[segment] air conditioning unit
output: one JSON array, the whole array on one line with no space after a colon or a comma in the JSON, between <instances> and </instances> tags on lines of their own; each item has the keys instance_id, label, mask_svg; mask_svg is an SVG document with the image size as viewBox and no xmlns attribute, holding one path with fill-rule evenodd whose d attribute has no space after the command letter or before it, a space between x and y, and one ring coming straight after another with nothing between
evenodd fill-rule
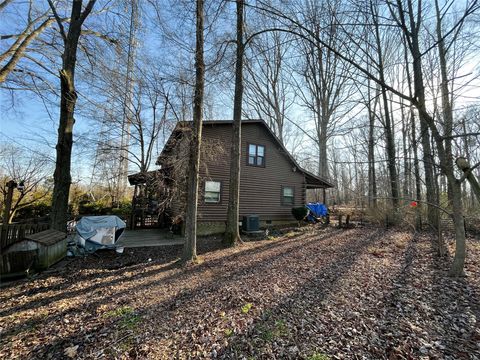
<instances>
[{"instance_id":1,"label":"air conditioning unit","mask_svg":"<svg viewBox=\"0 0 480 360\"><path fill-rule=\"evenodd\" d=\"M250 232L255 231L259 231L259 216L257 215L248 215L243 217L242 226L243 231Z\"/></svg>"}]
</instances>

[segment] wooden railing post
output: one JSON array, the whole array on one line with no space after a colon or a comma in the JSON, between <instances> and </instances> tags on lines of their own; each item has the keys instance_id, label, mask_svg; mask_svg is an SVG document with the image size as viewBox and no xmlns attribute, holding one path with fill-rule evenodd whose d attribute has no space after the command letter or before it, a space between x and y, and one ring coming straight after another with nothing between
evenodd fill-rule
<instances>
[{"instance_id":1,"label":"wooden railing post","mask_svg":"<svg viewBox=\"0 0 480 360\"><path fill-rule=\"evenodd\" d=\"M7 241L8 231L8 225L2 224L4 225L0 225L0 248L2 248L6 245Z\"/></svg>"}]
</instances>

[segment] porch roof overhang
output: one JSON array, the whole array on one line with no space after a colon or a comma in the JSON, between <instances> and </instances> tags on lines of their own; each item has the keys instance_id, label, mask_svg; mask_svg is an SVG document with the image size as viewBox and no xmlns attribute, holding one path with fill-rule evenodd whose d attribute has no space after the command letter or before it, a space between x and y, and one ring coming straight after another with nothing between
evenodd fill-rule
<instances>
[{"instance_id":1,"label":"porch roof overhang","mask_svg":"<svg viewBox=\"0 0 480 360\"><path fill-rule=\"evenodd\" d=\"M150 180L155 178L155 177L160 175L160 171L158 170L154 170L152 171L135 173L135 174L128 175L128 180L130 185L141 185L145 184Z\"/></svg>"},{"instance_id":2,"label":"porch roof overhang","mask_svg":"<svg viewBox=\"0 0 480 360\"><path fill-rule=\"evenodd\" d=\"M332 188L335 186L334 185L325 179L319 176L309 172L305 170L303 170L305 176L305 180L306 188L309 189L328 188Z\"/></svg>"}]
</instances>

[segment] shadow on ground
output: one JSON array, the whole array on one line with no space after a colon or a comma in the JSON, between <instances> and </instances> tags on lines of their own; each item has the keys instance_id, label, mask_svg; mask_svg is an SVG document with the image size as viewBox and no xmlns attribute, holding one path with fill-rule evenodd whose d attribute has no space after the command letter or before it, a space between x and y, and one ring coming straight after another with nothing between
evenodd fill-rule
<instances>
[{"instance_id":1,"label":"shadow on ground","mask_svg":"<svg viewBox=\"0 0 480 360\"><path fill-rule=\"evenodd\" d=\"M16 288L11 287L1 296L0 315L5 320L1 326L0 355L6 357L63 358L65 348L78 345L78 358L216 358L232 359L243 358L268 359L311 358L315 355L336 355L345 358L392 358L430 356L440 358L460 358L479 351L474 342L478 342L478 295L468 279L456 280L445 278L445 264L434 259L427 237L412 241L410 235L400 232L371 229L334 230L326 229L271 241L249 243L237 249L222 249L219 239L200 242L198 250L205 262L195 266L181 267L176 262L182 247L161 250L133 249L120 258L101 253L99 261L93 258L69 264L62 273L48 274Z\"/></svg>"}]
</instances>

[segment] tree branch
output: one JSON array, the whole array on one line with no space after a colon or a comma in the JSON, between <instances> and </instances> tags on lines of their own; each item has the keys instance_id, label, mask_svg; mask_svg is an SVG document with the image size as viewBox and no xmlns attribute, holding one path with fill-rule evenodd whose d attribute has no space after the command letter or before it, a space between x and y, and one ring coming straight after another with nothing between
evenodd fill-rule
<instances>
[{"instance_id":1,"label":"tree branch","mask_svg":"<svg viewBox=\"0 0 480 360\"><path fill-rule=\"evenodd\" d=\"M62 20L59 16L53 3L52 0L47 0L52 11L54 15L54 17L59 27L59 31L65 43L67 42L67 38L64 27L62 21Z\"/></svg>"}]
</instances>

